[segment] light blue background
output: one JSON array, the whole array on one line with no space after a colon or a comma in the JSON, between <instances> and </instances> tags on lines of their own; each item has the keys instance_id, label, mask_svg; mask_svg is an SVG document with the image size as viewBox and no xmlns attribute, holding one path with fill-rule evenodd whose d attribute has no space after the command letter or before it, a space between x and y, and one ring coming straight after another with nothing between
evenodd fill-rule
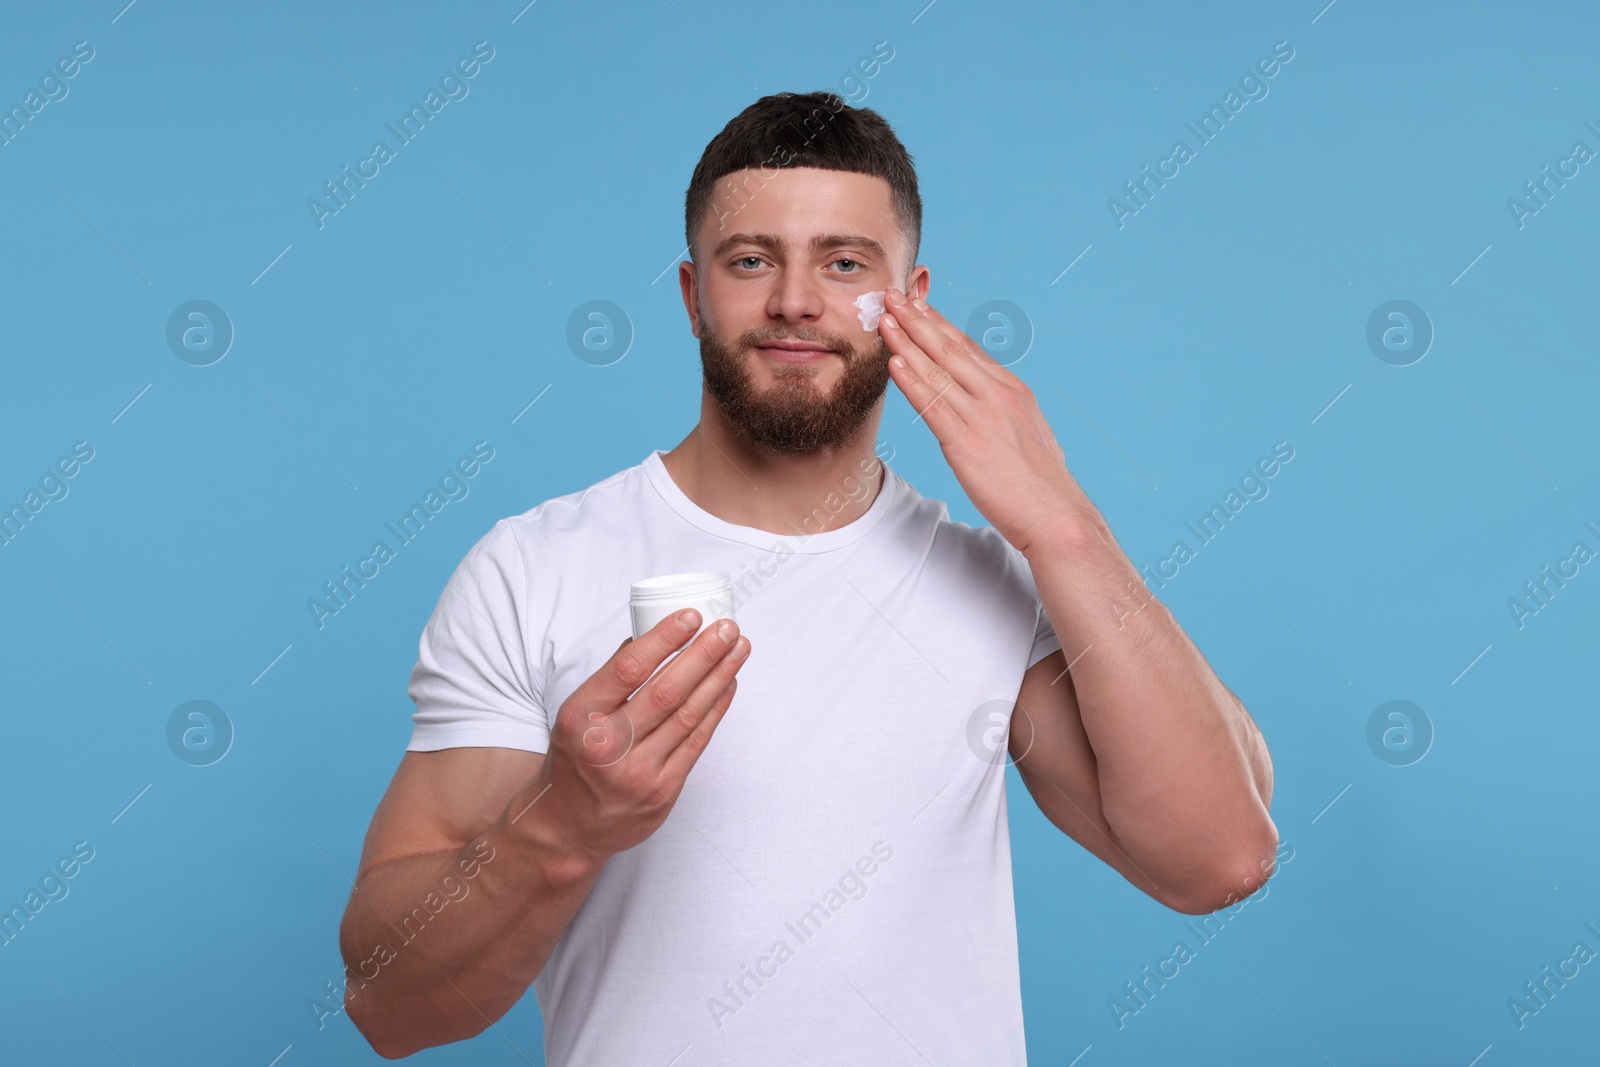
<instances>
[{"instance_id":1,"label":"light blue background","mask_svg":"<svg viewBox=\"0 0 1600 1067\"><path fill-rule=\"evenodd\" d=\"M1499 1064L1564 1062L1596 1045L1600 968L1587 967L1519 1031L1506 1002L1600 923L1594 697L1600 568L1587 567L1519 631L1506 602L1600 523L1593 420L1600 165L1587 166L1519 230L1505 202L1600 123L1593 6L1463 2L1208 5L821 3L778 9L694 0L373 5L95 1L0 12L0 102L9 108L79 39L96 55L0 154L3 403L0 502L9 508L79 439L96 456L0 555L7 703L0 903L10 907L79 839L97 855L0 955L7 1062L337 1065L378 1059L343 1015L319 1030L308 1002L341 973L335 933L368 820L410 733L405 685L421 628L454 565L496 519L590 484L685 436L699 401L699 363L668 265L682 247L682 195L699 152L726 120L762 93L832 87L881 39L895 52L858 100L891 120L919 166L934 303L959 323L990 298L1025 308L1036 338L1015 369L1035 390L1076 474L1137 564L1152 564L1278 440L1295 458L1160 595L1264 730L1276 764L1273 816L1294 859L1120 1031L1107 1002L1186 934L1182 922L1047 824L1010 771L1019 930L1030 1057L1037 1064ZM496 457L394 562L320 631L305 604L480 439ZM305 204L481 39L496 51L469 87L320 231ZM1295 58L1121 230L1106 205L1281 40ZM963 521L983 523L894 387L881 428L896 470ZM541 1062L540 1018L531 994L490 1034L415 1057L439 1065ZM168 315L192 298L219 303L238 331L230 353L208 368L181 363L164 342ZM173 708L195 698L222 705L237 733L225 759L200 769L175 759L163 734ZM1364 341L1368 315L1392 298L1419 303L1437 330L1427 357L1404 368L1379 361ZM567 316L591 298L623 306L636 334L625 359L596 368L567 348ZM1420 763L1388 766L1366 744L1367 717L1387 699L1416 701L1437 735Z\"/></svg>"}]
</instances>

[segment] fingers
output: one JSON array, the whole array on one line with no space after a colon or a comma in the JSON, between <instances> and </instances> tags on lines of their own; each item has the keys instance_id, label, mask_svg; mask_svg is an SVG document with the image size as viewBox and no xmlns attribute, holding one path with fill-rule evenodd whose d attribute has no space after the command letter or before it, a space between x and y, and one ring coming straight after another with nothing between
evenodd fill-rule
<instances>
[{"instance_id":1,"label":"fingers","mask_svg":"<svg viewBox=\"0 0 1600 1067\"><path fill-rule=\"evenodd\" d=\"M948 339L960 342L967 336L925 300L904 294L896 294L905 302L896 309L886 301L886 306L893 310L898 310L900 324L915 337L919 331L919 324L924 322L936 329Z\"/></svg>"},{"instance_id":2,"label":"fingers","mask_svg":"<svg viewBox=\"0 0 1600 1067\"><path fill-rule=\"evenodd\" d=\"M905 362L897 367L891 358L889 369L892 377L918 415L941 440L963 429L967 423L966 415L974 400L959 382L908 335L893 313L886 313L880 320L880 331L890 352Z\"/></svg>"},{"instance_id":3,"label":"fingers","mask_svg":"<svg viewBox=\"0 0 1600 1067\"><path fill-rule=\"evenodd\" d=\"M993 383L994 371L998 366L979 345L920 298L910 299L896 290L891 290L886 305L893 321L889 332L897 332L914 344L920 352L958 384L972 398L982 400ZM940 384L940 375L923 372L936 385ZM954 404L960 411L965 409L958 396Z\"/></svg>"},{"instance_id":4,"label":"fingers","mask_svg":"<svg viewBox=\"0 0 1600 1067\"><path fill-rule=\"evenodd\" d=\"M1000 364L983 346L978 338L967 334L946 318L936 309L922 300L920 309L916 301L912 301L912 308L932 324L946 337L958 344L963 352L969 355L986 371L991 373L995 370L1002 369ZM915 326L915 319L910 325Z\"/></svg>"},{"instance_id":5,"label":"fingers","mask_svg":"<svg viewBox=\"0 0 1600 1067\"><path fill-rule=\"evenodd\" d=\"M738 634L737 623L725 618L709 627L686 649L628 700L622 711L633 723L636 739L641 740L658 731L665 731L660 743L649 746L656 759L664 758L667 751L676 746L730 679L749 649L749 641ZM720 679L703 686L711 678Z\"/></svg>"},{"instance_id":6,"label":"fingers","mask_svg":"<svg viewBox=\"0 0 1600 1067\"><path fill-rule=\"evenodd\" d=\"M691 765L707 741L716 724L706 725L706 719L736 681L736 674L748 657L751 643L747 637L739 636L726 652L694 686L692 690L636 747L640 754L654 764L663 765L692 738L698 737L700 743L689 760Z\"/></svg>"},{"instance_id":7,"label":"fingers","mask_svg":"<svg viewBox=\"0 0 1600 1067\"><path fill-rule=\"evenodd\" d=\"M939 370L921 350L904 339L903 332L894 328L888 315L882 319L884 336L897 338L889 343L891 351L906 362L897 366L893 359L889 366L891 376L917 414L942 442L963 430L967 422L954 405L963 392L948 374ZM941 382L937 385L930 376L936 376Z\"/></svg>"},{"instance_id":8,"label":"fingers","mask_svg":"<svg viewBox=\"0 0 1600 1067\"><path fill-rule=\"evenodd\" d=\"M579 702L620 704L641 687L670 655L681 647L700 626L700 613L692 608L663 620L636 640L626 638L610 659L574 695Z\"/></svg>"},{"instance_id":9,"label":"fingers","mask_svg":"<svg viewBox=\"0 0 1600 1067\"><path fill-rule=\"evenodd\" d=\"M685 738L667 757L663 766L663 774L670 782L683 782L709 743L712 735L731 704L736 692L738 680L736 676L728 683L696 725Z\"/></svg>"}]
</instances>

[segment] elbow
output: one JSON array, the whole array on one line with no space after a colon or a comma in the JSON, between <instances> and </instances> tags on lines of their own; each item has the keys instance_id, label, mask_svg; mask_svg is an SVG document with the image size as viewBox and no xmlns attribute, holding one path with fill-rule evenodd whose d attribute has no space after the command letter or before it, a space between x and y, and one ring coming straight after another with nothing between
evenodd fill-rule
<instances>
[{"instance_id":1,"label":"elbow","mask_svg":"<svg viewBox=\"0 0 1600 1067\"><path fill-rule=\"evenodd\" d=\"M353 990L346 988L345 1007L347 1016L376 1054L385 1059L392 1060L406 1057L420 1050L422 1046L400 1042L392 1035L385 1032L380 1022L366 1016L364 1007L355 999Z\"/></svg>"},{"instance_id":2,"label":"elbow","mask_svg":"<svg viewBox=\"0 0 1600 1067\"><path fill-rule=\"evenodd\" d=\"M343 1012L377 1055L387 1060L400 1059L418 1052L427 1045L405 1040L395 1031L393 1010L385 1011L382 1002L375 999L376 983L382 965L392 959L393 955L381 955L379 950L364 958L357 948L358 934L354 907L349 905L341 921L338 934L341 953L345 966L345 982L342 999ZM385 944L381 951L387 953L391 952Z\"/></svg>"},{"instance_id":3,"label":"elbow","mask_svg":"<svg viewBox=\"0 0 1600 1067\"><path fill-rule=\"evenodd\" d=\"M480 1013L473 1023L448 1022L430 1017L426 1008L419 1005L382 1004L373 1000L370 989L364 999L359 996L353 981L346 987L344 999L345 1013L375 1053L386 1060L401 1059L429 1048L476 1037L492 1024Z\"/></svg>"},{"instance_id":4,"label":"elbow","mask_svg":"<svg viewBox=\"0 0 1600 1067\"><path fill-rule=\"evenodd\" d=\"M405 1038L398 1034L386 1029L383 1022L364 1018L356 1008L347 1005L347 1012L352 1022L375 1053L383 1059L392 1060L404 1058L443 1042L431 1042ZM462 1040L472 1037L477 1034L464 1034L452 1040Z\"/></svg>"},{"instance_id":5,"label":"elbow","mask_svg":"<svg viewBox=\"0 0 1600 1067\"><path fill-rule=\"evenodd\" d=\"M398 1045L392 1045L386 1042L368 1037L369 1045L377 1055L387 1060L392 1060L406 1057L421 1049Z\"/></svg>"},{"instance_id":6,"label":"elbow","mask_svg":"<svg viewBox=\"0 0 1600 1067\"><path fill-rule=\"evenodd\" d=\"M1230 907L1239 905L1259 892L1264 900L1263 889L1276 869L1279 846L1278 832L1267 818L1252 842L1214 870L1208 877L1186 893L1173 893L1162 902L1174 910L1187 915L1205 915Z\"/></svg>"},{"instance_id":7,"label":"elbow","mask_svg":"<svg viewBox=\"0 0 1600 1067\"><path fill-rule=\"evenodd\" d=\"M384 1042L374 1042L369 1039L369 1045L381 1058L392 1060L407 1057L421 1050L421 1046L413 1048L409 1046L391 1045Z\"/></svg>"}]
</instances>

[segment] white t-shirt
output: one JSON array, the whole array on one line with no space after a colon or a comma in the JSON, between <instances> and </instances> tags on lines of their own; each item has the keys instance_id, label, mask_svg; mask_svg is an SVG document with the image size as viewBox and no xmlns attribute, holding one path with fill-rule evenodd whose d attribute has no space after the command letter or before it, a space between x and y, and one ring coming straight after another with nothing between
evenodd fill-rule
<instances>
[{"instance_id":1,"label":"white t-shirt","mask_svg":"<svg viewBox=\"0 0 1600 1067\"><path fill-rule=\"evenodd\" d=\"M925 498L889 468L868 512L843 527L821 522L872 491L866 479L847 478L792 537L729 523L699 508L674 483L656 450L640 464L495 524L461 561L425 628L408 690L416 705L410 751L487 745L544 752L557 709L630 636L629 585L640 577L723 569L735 579L735 617L753 645L732 704L663 825L644 843L610 858L533 985L545 1022L545 1055L551 1067L686 1067L799 1063L1015 1065L1026 1064L1005 789L1005 729L1026 668L1059 647L1024 557L994 530L950 521L945 503Z\"/></svg>"}]
</instances>

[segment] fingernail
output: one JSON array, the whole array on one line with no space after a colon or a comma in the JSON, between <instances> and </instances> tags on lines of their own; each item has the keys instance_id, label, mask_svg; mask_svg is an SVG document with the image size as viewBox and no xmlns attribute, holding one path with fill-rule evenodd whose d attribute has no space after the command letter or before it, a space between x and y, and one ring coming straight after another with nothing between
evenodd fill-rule
<instances>
[{"instance_id":1,"label":"fingernail","mask_svg":"<svg viewBox=\"0 0 1600 1067\"><path fill-rule=\"evenodd\" d=\"M678 614L678 620L682 628L686 630L694 630L698 628L699 624L699 613L694 609L688 609Z\"/></svg>"},{"instance_id":2,"label":"fingernail","mask_svg":"<svg viewBox=\"0 0 1600 1067\"><path fill-rule=\"evenodd\" d=\"M912 300L912 304L917 310L924 311L928 310L928 304L920 298Z\"/></svg>"},{"instance_id":3,"label":"fingernail","mask_svg":"<svg viewBox=\"0 0 1600 1067\"><path fill-rule=\"evenodd\" d=\"M886 290L886 302L895 305L903 304L905 300L904 294L896 288L891 287Z\"/></svg>"},{"instance_id":4,"label":"fingernail","mask_svg":"<svg viewBox=\"0 0 1600 1067\"><path fill-rule=\"evenodd\" d=\"M898 329L899 325L893 314L885 313L880 320L880 324L890 329Z\"/></svg>"},{"instance_id":5,"label":"fingernail","mask_svg":"<svg viewBox=\"0 0 1600 1067\"><path fill-rule=\"evenodd\" d=\"M734 623L729 620L725 619L718 623L716 628L719 638L725 642L733 641L736 631L736 627Z\"/></svg>"}]
</instances>

